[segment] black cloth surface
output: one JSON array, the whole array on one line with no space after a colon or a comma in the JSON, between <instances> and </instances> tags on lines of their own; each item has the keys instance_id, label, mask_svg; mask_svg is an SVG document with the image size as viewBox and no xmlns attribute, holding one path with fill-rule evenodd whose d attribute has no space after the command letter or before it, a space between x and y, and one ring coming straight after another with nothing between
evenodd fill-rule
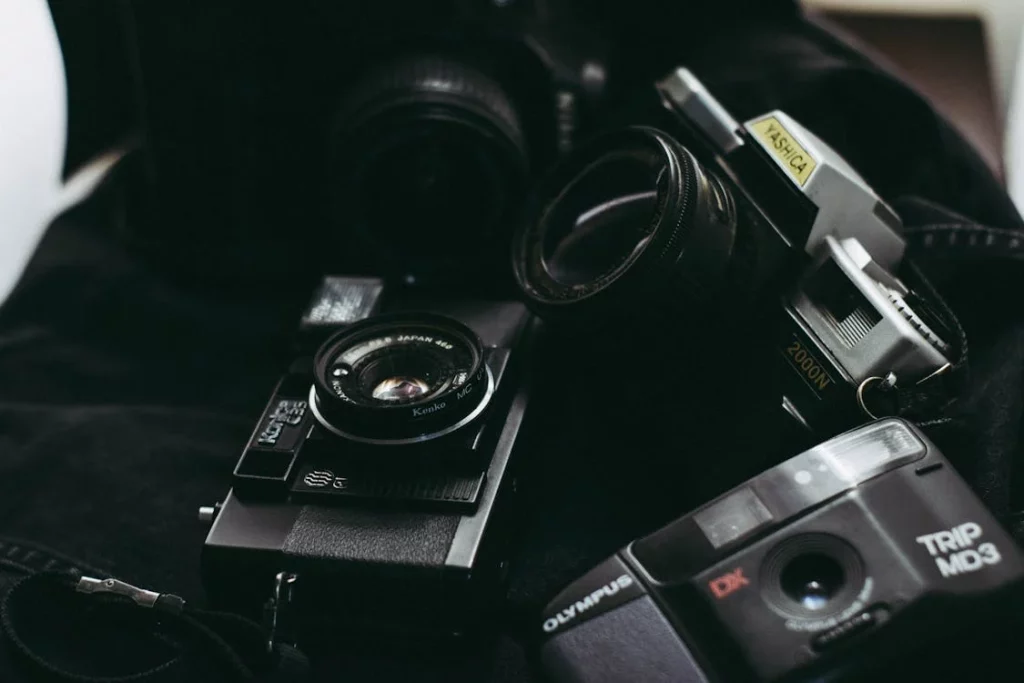
<instances>
[{"instance_id":1,"label":"black cloth surface","mask_svg":"<svg viewBox=\"0 0 1024 683\"><path fill-rule=\"evenodd\" d=\"M121 176L89 202L54 221L15 291L0 311L0 536L34 541L127 581L203 601L198 560L206 529L195 520L196 509L223 498L236 459L284 365L289 338L318 273L284 279L260 271L217 287L160 265L152 253L138 254L123 239ZM710 394L660 387L657 400L626 398L615 408L585 380L586 370L573 354L553 346L542 352L542 367L591 389L538 397L532 434L523 443L536 467L525 485L524 531L514 544L505 636L469 655L437 647L411 648L385 639L368 644L341 642L331 655L314 660L316 681L487 681L509 683L539 680L520 632L558 589L631 539L652 530L763 467L777 427L754 418L742 390ZM912 222L933 220L919 202L902 202L907 195L929 200L982 224L1020 230L1022 219L978 156L926 102L843 43L788 10L754 23L719 22L669 46L651 41L651 75L677 62L688 64L739 119L776 107L785 110L830 143ZM971 335L972 376L959 413L967 426L958 439L940 444L987 504L999 515L1022 507L1019 428L1024 407L1024 311L1014 295L1022 283L1019 264L958 264L935 269L939 286ZM760 357L741 343L732 343L733 378L757 366ZM0 647L0 681L28 681ZM0 589L21 571L17 562L4 564L0 547Z\"/></svg>"}]
</instances>

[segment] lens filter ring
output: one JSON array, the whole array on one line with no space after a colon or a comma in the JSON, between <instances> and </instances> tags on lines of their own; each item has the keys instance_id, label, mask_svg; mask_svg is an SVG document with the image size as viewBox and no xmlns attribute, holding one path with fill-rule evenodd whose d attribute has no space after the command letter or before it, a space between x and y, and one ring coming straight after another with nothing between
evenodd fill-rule
<instances>
[{"instance_id":1,"label":"lens filter ring","mask_svg":"<svg viewBox=\"0 0 1024 683\"><path fill-rule=\"evenodd\" d=\"M447 317L424 313L399 313L374 317L349 327L330 338L321 346L314 359L314 381L310 393L310 406L318 422L328 431L352 441L383 445L400 445L426 441L451 433L475 419L484 409L494 391L494 380L485 361L483 346L478 336L466 326Z\"/></svg>"},{"instance_id":2,"label":"lens filter ring","mask_svg":"<svg viewBox=\"0 0 1024 683\"><path fill-rule=\"evenodd\" d=\"M737 218L735 202L726 187L697 161L693 154L666 133L647 127L631 127L602 135L569 156L537 185L513 241L513 270L518 284L537 315L552 319L600 317L634 309L640 301L700 297L700 292L713 290L731 257Z\"/></svg>"}]
</instances>

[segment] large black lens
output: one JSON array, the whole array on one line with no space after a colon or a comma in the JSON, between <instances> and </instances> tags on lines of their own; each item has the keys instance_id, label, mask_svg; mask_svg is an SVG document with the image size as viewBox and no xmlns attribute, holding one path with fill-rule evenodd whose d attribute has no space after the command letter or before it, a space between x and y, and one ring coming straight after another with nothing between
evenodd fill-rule
<instances>
[{"instance_id":1,"label":"large black lens","mask_svg":"<svg viewBox=\"0 0 1024 683\"><path fill-rule=\"evenodd\" d=\"M484 362L481 342L473 332L457 321L431 314L395 314L376 317L354 325L331 338L318 351L314 363L314 385L311 400L316 418L330 431L357 441L386 444L407 443L435 438L465 425L481 412L493 390L492 379Z\"/></svg>"},{"instance_id":2,"label":"large black lens","mask_svg":"<svg viewBox=\"0 0 1024 683\"><path fill-rule=\"evenodd\" d=\"M550 317L602 317L631 309L652 297L697 300L717 286L730 259L736 230L736 208L731 194L718 178L706 171L692 154L663 132L647 128L631 128L602 136L567 159L539 184L513 242L513 264L517 281L539 314Z\"/></svg>"},{"instance_id":3,"label":"large black lens","mask_svg":"<svg viewBox=\"0 0 1024 683\"><path fill-rule=\"evenodd\" d=\"M508 98L497 84L480 71L449 59L418 56L380 67L350 91L337 117L331 151L331 187L339 236L381 263L381 267L405 273L444 269L475 262L479 252L509 226L508 214L524 188L527 168L525 145L517 116Z\"/></svg>"}]
</instances>

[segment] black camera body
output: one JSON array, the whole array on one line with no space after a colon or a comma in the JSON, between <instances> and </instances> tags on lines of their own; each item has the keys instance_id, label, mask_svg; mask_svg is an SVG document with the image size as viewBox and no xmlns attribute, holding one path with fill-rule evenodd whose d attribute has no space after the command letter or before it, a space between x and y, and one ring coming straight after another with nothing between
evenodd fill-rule
<instances>
[{"instance_id":1,"label":"black camera body","mask_svg":"<svg viewBox=\"0 0 1024 683\"><path fill-rule=\"evenodd\" d=\"M646 681L832 681L870 674L918 673L943 650L935 644L966 637L996 626L1019 602L1024 569L1022 552L941 454L916 427L893 418L871 423L829 440L765 472L658 531L634 542L563 591L548 605L538 626L543 664L553 681Z\"/></svg>"},{"instance_id":2,"label":"black camera body","mask_svg":"<svg viewBox=\"0 0 1024 683\"><path fill-rule=\"evenodd\" d=\"M511 455L526 409L527 393L522 358L533 332L529 315L519 303L455 300L384 284L376 278L325 278L303 319L298 347L303 350L277 386L234 471L232 489L222 503L206 512L213 522L203 550L204 581L214 601L249 614L265 605L276 637L315 643L324 626L457 632L484 617L498 595L506 566L504 552L511 531L517 462Z\"/></svg>"}]
</instances>

